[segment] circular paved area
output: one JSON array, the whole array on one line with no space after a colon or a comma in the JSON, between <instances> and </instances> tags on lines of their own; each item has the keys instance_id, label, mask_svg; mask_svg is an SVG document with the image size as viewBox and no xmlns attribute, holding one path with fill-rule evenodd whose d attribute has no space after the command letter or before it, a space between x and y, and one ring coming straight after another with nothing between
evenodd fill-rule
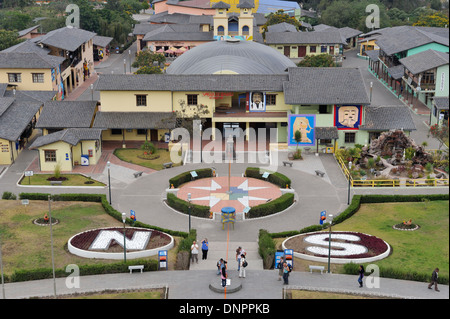
<instances>
[{"instance_id":1,"label":"circular paved area","mask_svg":"<svg viewBox=\"0 0 450 319\"><path fill-rule=\"evenodd\" d=\"M259 229L265 229L271 232L277 232L300 229L313 224L318 224L320 212L325 210L331 214L336 214L342 211L343 199L341 200L335 187L325 179L318 176L289 168L279 167L278 171L288 176L292 182L292 187L296 193L296 202L287 210L278 214L258 219L241 221L236 223L232 236L234 241L257 241ZM143 176L123 189L113 191L113 206L120 211L129 213L133 209L136 213L137 220L152 225L175 230L188 231L188 216L170 209L164 202L166 190L169 186L169 179L183 172L208 167L204 164L192 164L188 166L171 168ZM217 221L201 218L191 217L192 228L197 229L198 237L206 237L210 240L226 241L226 232L222 231L221 224ZM236 177L241 177L247 164L235 164L231 170L231 176ZM218 176L226 176L228 172L228 164L214 164Z\"/></svg>"},{"instance_id":2,"label":"circular paved area","mask_svg":"<svg viewBox=\"0 0 450 319\"><path fill-rule=\"evenodd\" d=\"M268 200L272 200L281 196L281 190L274 184L253 178L239 177L234 176L229 179L227 175L222 177L206 178L190 182L182 185L177 193L177 197L188 201L188 194L191 194L191 202L198 205L209 206L214 213L220 213L222 208L227 207L232 207L236 209L236 212L242 212L247 207L251 207L266 203Z\"/></svg>"}]
</instances>

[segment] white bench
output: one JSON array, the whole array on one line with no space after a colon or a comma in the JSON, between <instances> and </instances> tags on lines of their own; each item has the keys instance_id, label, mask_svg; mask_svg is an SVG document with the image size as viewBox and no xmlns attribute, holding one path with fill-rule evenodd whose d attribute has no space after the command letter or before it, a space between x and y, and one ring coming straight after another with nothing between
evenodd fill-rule
<instances>
[{"instance_id":1,"label":"white bench","mask_svg":"<svg viewBox=\"0 0 450 319\"><path fill-rule=\"evenodd\" d=\"M132 266L129 266L128 269L130 270L130 274L131 274L133 270L140 270L141 272L142 273L143 273L144 265L136 265Z\"/></svg>"},{"instance_id":2,"label":"white bench","mask_svg":"<svg viewBox=\"0 0 450 319\"><path fill-rule=\"evenodd\" d=\"M50 181L50 184L53 185L62 185L62 181Z\"/></svg>"},{"instance_id":3,"label":"white bench","mask_svg":"<svg viewBox=\"0 0 450 319\"><path fill-rule=\"evenodd\" d=\"M312 270L320 270L322 275L325 268L324 266L309 265L310 273L312 273Z\"/></svg>"}]
</instances>

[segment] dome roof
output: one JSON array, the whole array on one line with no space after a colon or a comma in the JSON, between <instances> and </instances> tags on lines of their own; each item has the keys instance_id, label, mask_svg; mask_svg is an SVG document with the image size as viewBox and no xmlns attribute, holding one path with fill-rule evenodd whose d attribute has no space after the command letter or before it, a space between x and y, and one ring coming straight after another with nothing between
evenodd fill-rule
<instances>
[{"instance_id":1,"label":"dome roof","mask_svg":"<svg viewBox=\"0 0 450 319\"><path fill-rule=\"evenodd\" d=\"M242 41L235 39L218 41L206 43L198 46L186 52L175 60L165 71L169 74L281 74L285 72L288 67L296 67L296 65L288 58L271 47L251 41Z\"/></svg>"}]
</instances>

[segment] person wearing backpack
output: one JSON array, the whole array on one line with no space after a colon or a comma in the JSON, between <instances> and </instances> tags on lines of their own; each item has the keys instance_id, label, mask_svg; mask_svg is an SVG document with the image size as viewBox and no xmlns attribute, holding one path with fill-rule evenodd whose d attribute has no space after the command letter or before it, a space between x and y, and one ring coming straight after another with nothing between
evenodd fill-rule
<instances>
[{"instance_id":1,"label":"person wearing backpack","mask_svg":"<svg viewBox=\"0 0 450 319\"><path fill-rule=\"evenodd\" d=\"M289 274L292 270L292 266L286 262L284 262L283 265L283 275L284 285L288 285L289 284L288 280Z\"/></svg>"},{"instance_id":2,"label":"person wearing backpack","mask_svg":"<svg viewBox=\"0 0 450 319\"><path fill-rule=\"evenodd\" d=\"M245 268L249 265L248 264L245 257L245 254L241 254L240 263L239 278L245 278L246 274Z\"/></svg>"}]
</instances>

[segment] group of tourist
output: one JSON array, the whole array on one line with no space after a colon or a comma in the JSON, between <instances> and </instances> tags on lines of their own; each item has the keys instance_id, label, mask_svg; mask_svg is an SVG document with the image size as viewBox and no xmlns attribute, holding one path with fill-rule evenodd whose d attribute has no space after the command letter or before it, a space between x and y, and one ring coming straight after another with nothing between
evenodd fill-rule
<instances>
[{"instance_id":1,"label":"group of tourist","mask_svg":"<svg viewBox=\"0 0 450 319\"><path fill-rule=\"evenodd\" d=\"M198 262L199 247L198 245L194 239L192 246L191 244L191 258L192 264L195 260L197 264ZM209 244L207 238L204 238L201 243L202 256L202 260L206 260L207 258L208 251L209 247Z\"/></svg>"}]
</instances>

